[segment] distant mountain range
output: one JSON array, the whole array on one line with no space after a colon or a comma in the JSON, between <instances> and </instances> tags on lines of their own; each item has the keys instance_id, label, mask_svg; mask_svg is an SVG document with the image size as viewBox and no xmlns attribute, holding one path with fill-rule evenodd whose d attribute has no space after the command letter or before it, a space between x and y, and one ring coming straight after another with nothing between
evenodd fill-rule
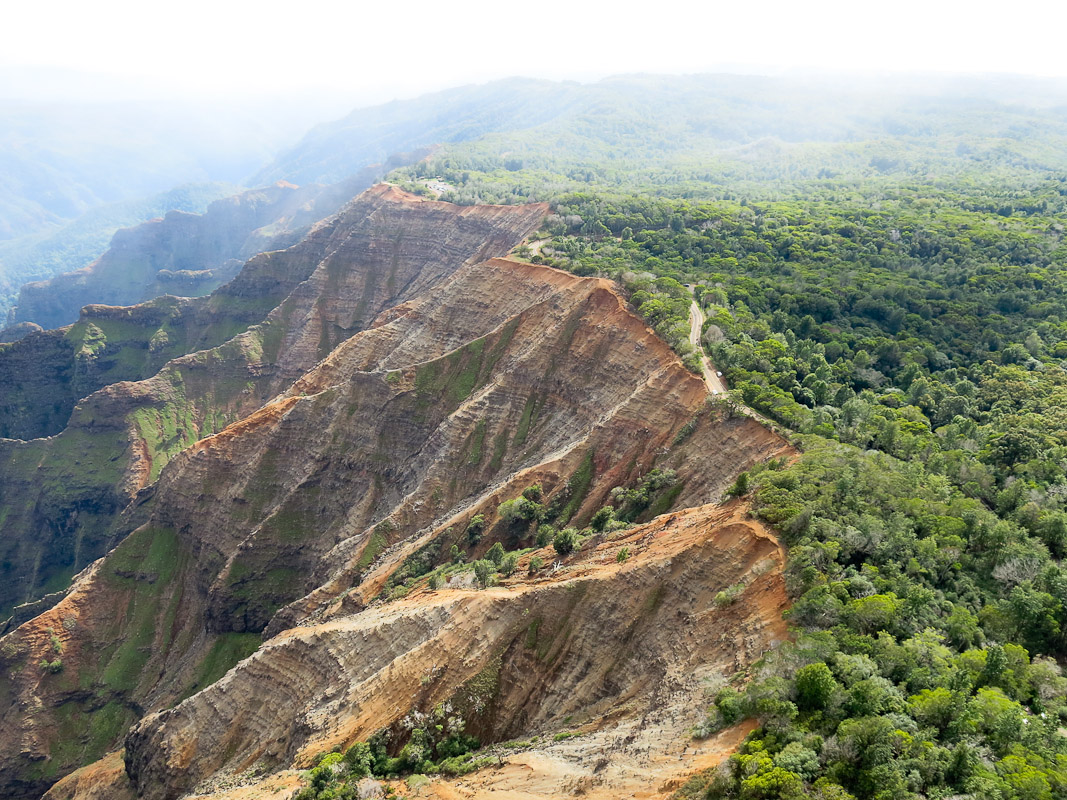
<instances>
[{"instance_id":1,"label":"distant mountain range","mask_svg":"<svg viewBox=\"0 0 1067 800\"><path fill-rule=\"evenodd\" d=\"M585 84L518 78L459 88L357 110L336 121L317 125L261 168L271 144L264 138L247 140L238 125L220 142L206 143L206 123L187 120L183 131L161 131L163 116L145 125L129 107L91 109L70 120L63 113L0 107L12 119L0 158L22 159L5 177L7 212L0 215L10 234L44 228L95 203L164 183L171 174L219 177L254 188L278 182L336 184L402 153L437 147L431 166L406 170L400 180L450 170L444 198L464 202L520 202L594 184L628 191L654 184L656 195L714 198L742 194L756 198L802 197L837 191L850 180L874 180L887 186L937 177L937 192L957 183L990 182L1007 174L1035 186L1057 171L1067 171L1067 93L1059 83L1018 79L826 80L821 82L736 75L701 76L626 76ZM98 269L95 291L80 277L60 316L42 314L48 288L35 287L19 301L16 291L24 283L84 267L101 254L115 229L175 210L199 213L223 192L219 186L185 188L144 201L96 210L57 232L0 244L0 314L20 304L12 319L50 326L72 320L81 304L119 298L124 302L142 301L166 287L151 282L139 293L127 288L103 290ZM218 284L185 284L171 289L196 294ZM69 139L55 131L77 126L79 153ZM471 172L495 176L466 186L461 178ZM187 264L188 271L203 272L218 264ZM122 131L142 131L131 143Z\"/></svg>"}]
</instances>

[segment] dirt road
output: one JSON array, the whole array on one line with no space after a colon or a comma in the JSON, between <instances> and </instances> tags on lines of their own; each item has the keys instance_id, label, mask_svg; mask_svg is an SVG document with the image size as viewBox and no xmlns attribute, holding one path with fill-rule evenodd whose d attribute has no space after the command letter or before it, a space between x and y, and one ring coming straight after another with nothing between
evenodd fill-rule
<instances>
[{"instance_id":1,"label":"dirt road","mask_svg":"<svg viewBox=\"0 0 1067 800\"><path fill-rule=\"evenodd\" d=\"M694 298L691 302L690 313L690 342L696 352L700 355L703 375L705 382L712 394L726 393L727 389L722 379L717 373L714 367L705 354L700 341L701 333L705 317L698 304Z\"/></svg>"}]
</instances>

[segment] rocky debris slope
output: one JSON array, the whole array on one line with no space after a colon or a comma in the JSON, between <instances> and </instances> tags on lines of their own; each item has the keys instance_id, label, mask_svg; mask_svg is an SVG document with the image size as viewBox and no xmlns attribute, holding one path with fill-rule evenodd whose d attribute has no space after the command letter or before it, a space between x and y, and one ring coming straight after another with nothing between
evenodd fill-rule
<instances>
[{"instance_id":1,"label":"rocky debris slope","mask_svg":"<svg viewBox=\"0 0 1067 800\"><path fill-rule=\"evenodd\" d=\"M129 448L108 477L127 494L99 529L119 546L80 576L64 599L0 640L0 774L5 795L30 798L66 773L117 746L129 725L149 714L127 739L126 772L98 766L55 789L65 796L92 796L104 774L146 796L168 797L252 767L274 770L303 765L317 749L388 729L427 703L469 697L472 685L492 684L471 721L486 742L560 726L568 716L611 723L664 706L664 686L692 699L694 676L746 662L782 634L779 547L759 526L705 502L716 499L742 469L790 449L751 418L731 418L706 406L707 391L606 282L497 258L537 227L545 207L459 207L416 199L380 186L290 250L254 258L223 296L281 274L305 276L263 321L214 349L179 357L145 382L112 384L80 403L60 436L10 446L48 450L76 430L90 443L109 418L116 438L124 420ZM614 535L595 537L556 571L482 592L457 586L384 603L396 574L418 559L443 565L454 545L473 561L498 541L510 549L531 546L536 525L506 516L500 507L537 482L554 525L583 525L617 487L638 487L651 474L666 474L635 514L640 521L674 508L698 507ZM745 593L730 610L716 610L715 593L741 583ZM176 443L163 440L168 418L187 426ZM465 533L477 514L487 521L480 542ZM620 566L614 559L622 546L636 555Z\"/></svg>"}]
</instances>

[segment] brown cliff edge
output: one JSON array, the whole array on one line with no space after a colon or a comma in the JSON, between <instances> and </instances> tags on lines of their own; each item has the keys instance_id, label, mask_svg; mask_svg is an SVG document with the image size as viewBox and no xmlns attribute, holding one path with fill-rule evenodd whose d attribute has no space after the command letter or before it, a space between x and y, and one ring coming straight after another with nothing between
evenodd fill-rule
<instances>
[{"instance_id":1,"label":"brown cliff edge","mask_svg":"<svg viewBox=\"0 0 1067 800\"><path fill-rule=\"evenodd\" d=\"M698 746L686 734L703 712L706 681L743 667L785 636L781 549L772 533L747 517L744 506L713 504L743 468L791 452L785 442L749 418L728 418L705 406L706 388L628 307L610 283L495 257L534 230L544 209L498 207L450 212L454 225L507 223L509 234L487 234L484 246L457 249L453 230L420 241L434 256L422 264L412 244L400 257L411 265L402 292L388 280L397 237L366 236L359 245L335 225L318 264L267 320L285 321L280 347L260 384L273 399L171 457L155 479L144 465L146 489L118 523L131 535L82 577L62 602L0 640L9 689L0 700L0 750L11 796L26 796L89 752L103 712L115 720L108 744L125 747L122 770L114 753L57 783L47 797L177 797L194 790L215 797L253 797L294 784L294 773L323 751L367 736L444 701L466 706L471 728L485 744L540 735L538 742L501 751L499 767L422 788L426 797L553 797L580 791L592 796L657 796L663 785L711 763L744 733L738 728ZM380 598L389 576L418 550L435 545L445 562L450 544L461 540L473 560L497 540L514 550L516 532L496 519L496 508L534 482L579 526L608 499L612 487L632 485L654 468L672 469L677 479L665 513L637 527L588 539L580 551L558 562L551 547L525 554L515 575L484 591L456 582L435 592L420 585L400 600ZM229 644L261 633L264 645L219 679L204 670ZM447 204L414 200L389 187L374 189L376 202L441 214ZM489 522L484 539L472 548L461 536L476 513ZM63 672L50 674L37 668L59 638ZM735 604L717 608L715 594L740 583L744 588ZM533 555L550 565L530 577L525 569ZM358 265L387 265L376 279Z\"/></svg>"}]
</instances>

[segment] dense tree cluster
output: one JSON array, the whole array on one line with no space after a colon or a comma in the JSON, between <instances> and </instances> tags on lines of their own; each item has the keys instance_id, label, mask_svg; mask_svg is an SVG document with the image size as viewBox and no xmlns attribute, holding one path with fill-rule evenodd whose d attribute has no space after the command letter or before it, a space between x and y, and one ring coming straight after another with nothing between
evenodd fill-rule
<instances>
[{"instance_id":1,"label":"dense tree cluster","mask_svg":"<svg viewBox=\"0 0 1067 800\"><path fill-rule=\"evenodd\" d=\"M1004 519L918 464L812 437L802 440L804 455L788 468L753 470L756 513L782 530L790 549L786 583L795 599L789 617L799 636L759 663L747 686L723 686L700 733L705 735L747 716L757 717L761 726L707 789L707 797L919 798L957 795L998 798L1054 798L1067 793L1067 683L1058 662L1067 652L1065 597L1067 573L1022 527Z\"/></svg>"},{"instance_id":2,"label":"dense tree cluster","mask_svg":"<svg viewBox=\"0 0 1067 800\"><path fill-rule=\"evenodd\" d=\"M795 639L718 688L701 736L751 717L760 725L724 769L682 792L684 796L903 800L957 797L1046 800L1067 795L1067 569L1067 199L1067 175L1050 137L1027 136L1009 122L993 131L995 114L955 110L889 119L882 134L824 143L763 140L733 151L702 152L692 131L635 118L624 124L607 105L601 119L557 133L554 148L538 146L547 129L498 136L446 148L405 173L411 181L435 175L451 186L445 200L503 202L552 201L537 253L519 253L541 264L618 279L635 309L694 367L688 336L689 302L694 297L707 315L700 342L732 388L730 402L740 401L790 430L804 454L794 464L770 463L742 474L726 495L751 497L757 514L780 530L789 547L787 577ZM594 529L657 513L641 485L616 490L612 506L590 521ZM726 607L740 594L729 586L714 601Z\"/></svg>"},{"instance_id":3,"label":"dense tree cluster","mask_svg":"<svg viewBox=\"0 0 1067 800\"><path fill-rule=\"evenodd\" d=\"M580 273L615 275L631 292L632 303L670 341L682 314L684 283L690 283L708 318L701 342L744 402L800 434L804 456L795 466L743 474L730 493L755 493L758 513L781 530L790 544L788 580L798 638L719 694L703 733L751 716L761 724L732 763L704 789L709 797L919 798L953 796L1049 799L1067 794L1067 682L1058 663L1067 655L1067 477L1067 299L1061 217L1032 211L978 209L950 196L931 200L903 193L877 204L811 203L694 204L578 195L559 199L542 258Z\"/></svg>"}]
</instances>

